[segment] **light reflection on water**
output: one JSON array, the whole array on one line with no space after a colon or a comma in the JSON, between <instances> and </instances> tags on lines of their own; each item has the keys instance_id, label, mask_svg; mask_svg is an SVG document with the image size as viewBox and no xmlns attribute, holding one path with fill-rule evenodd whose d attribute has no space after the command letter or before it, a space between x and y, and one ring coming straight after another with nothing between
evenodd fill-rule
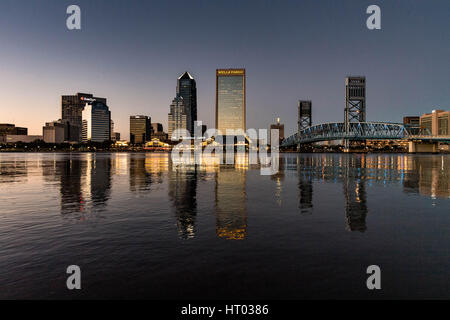
<instances>
[{"instance_id":1,"label":"light reflection on water","mask_svg":"<svg viewBox=\"0 0 450 320\"><path fill-rule=\"evenodd\" d=\"M234 287L242 297L255 297L255 292L268 298L277 291L281 297L292 298L305 297L308 285L283 290L283 283L295 283L289 268L301 261L303 273L299 277L323 274L324 265L317 265L333 248L341 254L340 268L350 269L369 260L370 252L362 249L383 247L385 251L378 254L379 261L398 267L399 244L417 242L423 248L407 248L407 261L417 256L435 266L436 261L446 261L437 268L448 267L449 238L450 160L449 155L357 154L281 154L279 172L272 176L261 176L258 166L248 164L248 156L238 157L234 165L221 165L219 159L213 156L204 158L201 165L171 162L169 154L147 153L87 154L0 154L0 196L2 207L0 214L0 241L7 244L0 251L0 272L10 291L0 292L0 297L34 297L44 291L44 298L68 295L62 288L48 292L39 287L39 281L52 283L60 278L39 271L29 272L34 264L56 266L65 261L71 265L80 257L97 268L104 267L105 261L98 258L108 252L122 257L121 268L129 273L140 274L143 284L138 286L143 296L155 297L157 290L143 285L156 279L141 274L140 264L153 263L165 297L178 297L179 287L168 278L178 272L204 272L205 278L180 281L205 287L223 283L223 273L245 272L249 284ZM394 297L412 294L448 298L449 270L439 273L441 287L434 286L432 281L417 293L405 293L400 284L387 293ZM325 292L311 293L313 297L357 297L365 292L362 286L347 292L345 288L328 290L327 283L321 283ZM115 290L103 285L90 291L101 296L134 296L138 290ZM265 275L278 279L278 283L262 287L255 267L263 263L267 268ZM336 275L330 283L348 283L352 279L350 275ZM240 262L231 266L221 261L229 253L231 260L242 258ZM211 264L214 269L204 270L195 254ZM195 297L209 297L203 289L188 291ZM361 248L348 247L356 239L345 235L358 235ZM272 254L288 264L280 265L272 260ZM185 268L177 262L182 256L189 265ZM225 297L231 291L224 289L217 297ZM351 250L359 252L360 258L355 260ZM337 270L332 258L329 267ZM174 269L163 273L168 264ZM20 272L28 274L24 280ZM189 244L183 251L182 243ZM430 276L437 271L429 269ZM116 265L110 261L109 269ZM432 250L423 250L432 245Z\"/></svg>"}]
</instances>

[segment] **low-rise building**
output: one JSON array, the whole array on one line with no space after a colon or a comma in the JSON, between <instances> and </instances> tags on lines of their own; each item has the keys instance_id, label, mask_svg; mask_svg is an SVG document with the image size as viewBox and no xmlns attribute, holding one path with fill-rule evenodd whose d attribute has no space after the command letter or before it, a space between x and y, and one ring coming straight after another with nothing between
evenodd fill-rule
<instances>
[{"instance_id":1,"label":"low-rise building","mask_svg":"<svg viewBox=\"0 0 450 320\"><path fill-rule=\"evenodd\" d=\"M23 127L17 127L13 124L0 124L0 143L6 143L6 136L9 135L19 135L23 136L24 135L28 135L28 129Z\"/></svg>"},{"instance_id":2,"label":"low-rise building","mask_svg":"<svg viewBox=\"0 0 450 320\"><path fill-rule=\"evenodd\" d=\"M69 123L61 120L57 120L59 121L47 122L43 128L43 138L44 142L57 144L62 143L69 140Z\"/></svg>"},{"instance_id":3,"label":"low-rise building","mask_svg":"<svg viewBox=\"0 0 450 320\"><path fill-rule=\"evenodd\" d=\"M438 110L433 110L432 113L423 114L420 118L420 126L423 131L428 133L432 135L449 135L450 111Z\"/></svg>"},{"instance_id":4,"label":"low-rise building","mask_svg":"<svg viewBox=\"0 0 450 320\"><path fill-rule=\"evenodd\" d=\"M3 143L20 143L18 142L26 143L30 143L34 142L38 140L43 140L43 136L39 135L5 135L3 139Z\"/></svg>"}]
</instances>

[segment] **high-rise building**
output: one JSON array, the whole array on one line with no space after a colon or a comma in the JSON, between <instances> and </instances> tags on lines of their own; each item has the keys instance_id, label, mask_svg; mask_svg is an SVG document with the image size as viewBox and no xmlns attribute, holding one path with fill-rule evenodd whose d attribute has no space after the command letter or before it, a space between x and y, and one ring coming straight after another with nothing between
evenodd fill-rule
<instances>
[{"instance_id":1,"label":"high-rise building","mask_svg":"<svg viewBox=\"0 0 450 320\"><path fill-rule=\"evenodd\" d=\"M110 140L112 141L116 141L116 139L114 129L114 122L112 119L110 122Z\"/></svg>"},{"instance_id":2,"label":"high-rise building","mask_svg":"<svg viewBox=\"0 0 450 320\"><path fill-rule=\"evenodd\" d=\"M280 118L277 118L277 123L275 124L271 124L270 126L270 130L278 130L279 136L279 146L281 143L284 139L284 124L281 124L280 122ZM270 144L272 145L271 134L269 131Z\"/></svg>"},{"instance_id":3,"label":"high-rise building","mask_svg":"<svg viewBox=\"0 0 450 320\"><path fill-rule=\"evenodd\" d=\"M149 116L139 115L134 116L130 116L130 144L142 144L146 142L151 141L152 131L151 123L151 119Z\"/></svg>"},{"instance_id":4,"label":"high-rise building","mask_svg":"<svg viewBox=\"0 0 450 320\"><path fill-rule=\"evenodd\" d=\"M194 122L197 121L197 95L196 82L192 76L186 71L178 78L177 83L177 94L183 98L185 110L187 124L186 128L190 133L192 137L194 134Z\"/></svg>"},{"instance_id":5,"label":"high-rise building","mask_svg":"<svg viewBox=\"0 0 450 320\"><path fill-rule=\"evenodd\" d=\"M227 134L227 129L234 130L242 130L244 133L246 129L246 103L245 80L245 69L216 69L216 129L220 130L222 136Z\"/></svg>"},{"instance_id":6,"label":"high-rise building","mask_svg":"<svg viewBox=\"0 0 450 320\"><path fill-rule=\"evenodd\" d=\"M156 134L157 133L163 132L163 125L160 123L151 123L152 129L154 131L152 132Z\"/></svg>"},{"instance_id":7,"label":"high-rise building","mask_svg":"<svg viewBox=\"0 0 450 320\"><path fill-rule=\"evenodd\" d=\"M43 128L43 138L44 142L49 143L54 143L56 144L66 142L64 141L69 141L69 136L70 126L68 122L65 122L61 120L57 120L59 121L47 122Z\"/></svg>"},{"instance_id":8,"label":"high-rise building","mask_svg":"<svg viewBox=\"0 0 450 320\"><path fill-rule=\"evenodd\" d=\"M111 140L111 114L107 105L100 101L93 101L86 104L82 113L82 142L103 142Z\"/></svg>"},{"instance_id":9,"label":"high-rise building","mask_svg":"<svg viewBox=\"0 0 450 320\"><path fill-rule=\"evenodd\" d=\"M75 95L62 95L62 108L61 110L62 114L61 119L64 121L68 121L70 125L69 140L79 142L81 141L82 115L86 103L97 101L103 103L104 105L108 104L106 98L95 97L91 94L82 93L78 93Z\"/></svg>"},{"instance_id":10,"label":"high-rise building","mask_svg":"<svg viewBox=\"0 0 450 320\"><path fill-rule=\"evenodd\" d=\"M170 106L170 112L168 115L168 127L169 125L168 134L169 134L168 138L174 140L180 140L182 137L178 134L174 134L179 130L187 130L187 118L184 101L183 97L177 94L177 95L173 100Z\"/></svg>"}]
</instances>

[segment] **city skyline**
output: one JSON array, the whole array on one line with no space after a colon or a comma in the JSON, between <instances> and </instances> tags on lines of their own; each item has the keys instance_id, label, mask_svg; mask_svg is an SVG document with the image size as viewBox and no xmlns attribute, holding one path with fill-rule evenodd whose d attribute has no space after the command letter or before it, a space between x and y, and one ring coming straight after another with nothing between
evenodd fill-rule
<instances>
[{"instance_id":1,"label":"city skyline","mask_svg":"<svg viewBox=\"0 0 450 320\"><path fill-rule=\"evenodd\" d=\"M198 95L198 119L211 128L215 122L215 70L220 67L244 67L247 72L247 127L266 128L279 116L286 127L286 137L296 131L297 100L306 99L314 101L314 123L343 121L345 77L349 75L364 75L367 80L367 121L383 121L400 122L405 115L419 115L434 109L448 109L449 93L448 55L450 47L447 39L450 22L445 17L450 5L444 1L435 1L432 6L421 2L379 2L383 15L382 30L370 31L365 26L367 3L344 2L292 3L249 2L236 4L219 1L188 4L179 3L180 11L189 13L194 38L178 39L178 44L187 48L182 53L172 52L167 45L184 21L180 13L169 10L175 3L148 3L137 1L125 4L113 1L92 3L79 1L83 16L83 26L81 32L71 32L64 27L66 2L44 1L24 5L7 0L0 3L0 39L4 45L0 61L3 72L0 85L6 94L1 103L0 122L28 128L30 135L41 134L43 124L59 118L61 96L72 92L88 92L107 98L117 132L122 133L122 139L129 140L128 119L132 114L147 114L167 128L167 105L173 98L174 78L186 70L196 79ZM343 46L341 39L353 39L347 46ZM100 44L95 40L102 37L106 40ZM235 24L228 24L231 15ZM217 16L216 12L228 13Z\"/></svg>"}]
</instances>

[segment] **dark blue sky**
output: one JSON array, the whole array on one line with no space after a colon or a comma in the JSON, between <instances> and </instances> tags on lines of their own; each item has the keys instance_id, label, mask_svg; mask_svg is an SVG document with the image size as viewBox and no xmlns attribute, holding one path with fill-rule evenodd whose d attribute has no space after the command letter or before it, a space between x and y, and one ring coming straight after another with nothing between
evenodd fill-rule
<instances>
[{"instance_id":1,"label":"dark blue sky","mask_svg":"<svg viewBox=\"0 0 450 320\"><path fill-rule=\"evenodd\" d=\"M450 1L330 1L207 0L173 1L116 1L112 0L66 1L58 0L46 1L0 0L0 89L3 94L0 104L0 122L10 122L29 127L31 134L41 134L44 122L60 118L60 95L78 92L89 92L107 98L117 130L128 139L129 114L148 114L154 122L162 122L166 128L169 105L175 94L176 78L187 69L197 80L199 109L198 115L209 127L214 125L215 68L244 67L247 71L247 127L265 128L279 116L290 134L296 128L298 99L311 99L313 103L313 123L343 121L345 75L365 75L367 79L367 117L369 121L400 121L404 115L417 115L437 108L450 109ZM77 3L82 9L82 31L66 30L66 7ZM366 28L366 8L372 4L380 5L382 12L382 29L371 31Z\"/></svg>"}]
</instances>

